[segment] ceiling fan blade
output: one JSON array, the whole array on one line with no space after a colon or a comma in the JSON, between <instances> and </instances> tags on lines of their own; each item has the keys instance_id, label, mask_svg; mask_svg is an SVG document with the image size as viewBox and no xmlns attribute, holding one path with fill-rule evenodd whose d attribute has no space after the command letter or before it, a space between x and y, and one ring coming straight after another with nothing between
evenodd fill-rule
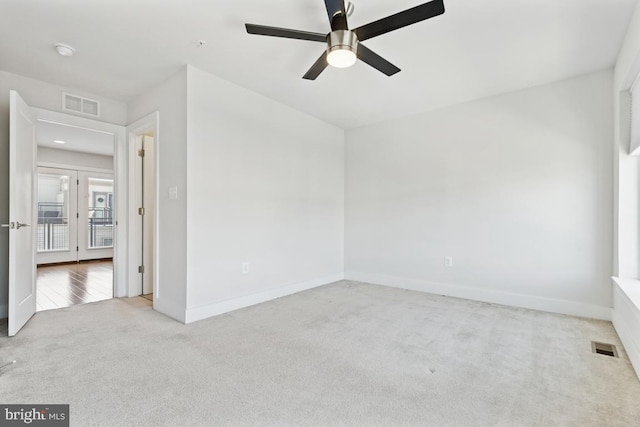
<instances>
[{"instance_id":1,"label":"ceiling fan blade","mask_svg":"<svg viewBox=\"0 0 640 427\"><path fill-rule=\"evenodd\" d=\"M320 74L328 65L327 58L327 52L325 51L320 57L312 66L303 77L303 79L311 80L315 80Z\"/></svg>"},{"instance_id":2,"label":"ceiling fan blade","mask_svg":"<svg viewBox=\"0 0 640 427\"><path fill-rule=\"evenodd\" d=\"M357 57L364 62L383 73L389 76L393 75L401 71L400 69L363 45L359 44L357 49Z\"/></svg>"},{"instance_id":3,"label":"ceiling fan blade","mask_svg":"<svg viewBox=\"0 0 640 427\"><path fill-rule=\"evenodd\" d=\"M434 0L429 2L373 22L360 27L354 30L360 41L366 40L415 23L443 14L445 11L443 0Z\"/></svg>"},{"instance_id":4,"label":"ceiling fan blade","mask_svg":"<svg viewBox=\"0 0 640 427\"><path fill-rule=\"evenodd\" d=\"M246 29L249 34L261 35L278 37L313 41L327 43L327 35L323 34L304 31L259 25L251 24L245 24Z\"/></svg>"},{"instance_id":5,"label":"ceiling fan blade","mask_svg":"<svg viewBox=\"0 0 640 427\"><path fill-rule=\"evenodd\" d=\"M325 4L331 26L332 31L341 30L348 30L347 21L346 10L344 0L325 0Z\"/></svg>"}]
</instances>

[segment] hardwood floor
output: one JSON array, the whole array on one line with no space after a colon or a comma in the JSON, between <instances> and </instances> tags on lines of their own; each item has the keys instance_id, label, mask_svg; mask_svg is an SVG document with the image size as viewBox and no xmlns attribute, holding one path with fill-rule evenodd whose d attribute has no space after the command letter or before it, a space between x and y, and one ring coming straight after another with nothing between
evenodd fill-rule
<instances>
[{"instance_id":1,"label":"hardwood floor","mask_svg":"<svg viewBox=\"0 0 640 427\"><path fill-rule=\"evenodd\" d=\"M99 301L113 298L113 264L111 260L102 260L68 264L60 264L37 266L37 311L41 311L66 307L71 305Z\"/></svg>"}]
</instances>

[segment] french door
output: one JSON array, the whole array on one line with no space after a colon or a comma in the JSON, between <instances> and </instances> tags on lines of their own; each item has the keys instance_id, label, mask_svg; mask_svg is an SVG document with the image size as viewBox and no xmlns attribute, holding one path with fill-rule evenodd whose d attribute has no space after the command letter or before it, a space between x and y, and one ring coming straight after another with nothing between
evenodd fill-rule
<instances>
[{"instance_id":1,"label":"french door","mask_svg":"<svg viewBox=\"0 0 640 427\"><path fill-rule=\"evenodd\" d=\"M108 174L65 169L38 167L37 228L37 264L43 264L113 257L113 176Z\"/></svg>"},{"instance_id":2,"label":"french door","mask_svg":"<svg viewBox=\"0 0 640 427\"><path fill-rule=\"evenodd\" d=\"M113 219L114 193L114 183L112 174L78 171L78 178L78 246L78 260L113 258L113 247L114 225Z\"/></svg>"}]
</instances>

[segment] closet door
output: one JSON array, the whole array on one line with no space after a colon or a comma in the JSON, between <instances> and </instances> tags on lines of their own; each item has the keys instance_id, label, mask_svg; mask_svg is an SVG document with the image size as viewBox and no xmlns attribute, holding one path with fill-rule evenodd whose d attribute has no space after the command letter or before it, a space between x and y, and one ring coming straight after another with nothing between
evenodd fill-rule
<instances>
[{"instance_id":1,"label":"closet door","mask_svg":"<svg viewBox=\"0 0 640 427\"><path fill-rule=\"evenodd\" d=\"M37 247L36 263L41 264L77 261L78 254L77 241L77 178L77 171L64 169L38 167L37 192Z\"/></svg>"},{"instance_id":2,"label":"closet door","mask_svg":"<svg viewBox=\"0 0 640 427\"><path fill-rule=\"evenodd\" d=\"M113 258L114 223L113 219L114 205L114 183L112 174L78 171L78 178L79 183L78 192L78 207L79 211L78 234L79 260Z\"/></svg>"}]
</instances>

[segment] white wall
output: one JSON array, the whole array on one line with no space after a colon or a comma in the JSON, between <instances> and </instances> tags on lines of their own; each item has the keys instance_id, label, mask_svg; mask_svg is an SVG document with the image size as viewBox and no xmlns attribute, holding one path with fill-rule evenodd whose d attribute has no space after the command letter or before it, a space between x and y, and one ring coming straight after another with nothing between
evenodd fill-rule
<instances>
[{"instance_id":1,"label":"white wall","mask_svg":"<svg viewBox=\"0 0 640 427\"><path fill-rule=\"evenodd\" d=\"M612 268L612 108L612 72L605 71L565 81L349 131L346 137L346 249L345 272L346 278L537 309L609 319L612 301L610 277ZM444 256L453 256L454 268L445 268Z\"/></svg>"},{"instance_id":2,"label":"white wall","mask_svg":"<svg viewBox=\"0 0 640 427\"><path fill-rule=\"evenodd\" d=\"M37 149L37 160L38 164L44 164L51 165L51 164L67 166L81 170L84 168L95 168L113 171L114 167L114 160L113 156L109 156L66 150L55 149L47 147L39 147Z\"/></svg>"},{"instance_id":3,"label":"white wall","mask_svg":"<svg viewBox=\"0 0 640 427\"><path fill-rule=\"evenodd\" d=\"M0 223L7 223L9 211L8 205L9 195L9 163L9 90L17 90L29 105L54 111L68 113L62 110L62 92L70 92L101 101L101 121L122 125L126 124L127 109L125 104L73 89L50 84L45 82L28 78L14 74L0 71ZM7 229L0 229L0 318L7 317L6 306L8 299L8 234Z\"/></svg>"},{"instance_id":4,"label":"white wall","mask_svg":"<svg viewBox=\"0 0 640 427\"><path fill-rule=\"evenodd\" d=\"M159 159L158 206L157 217L159 233L157 240L158 248L158 258L157 271L158 289L154 298L154 309L183 322L185 321L187 268L186 264L187 256L187 157L187 74L186 67L164 83L129 103L128 108L129 124L155 111L160 111L160 131L156 138L156 149L155 154ZM174 186L178 187L178 199L168 199L168 188Z\"/></svg>"},{"instance_id":5,"label":"white wall","mask_svg":"<svg viewBox=\"0 0 640 427\"><path fill-rule=\"evenodd\" d=\"M344 189L344 131L319 120L197 69L188 67L188 253L187 322L312 287L339 280L343 277ZM242 275L242 262L249 262L249 274Z\"/></svg>"}]
</instances>

